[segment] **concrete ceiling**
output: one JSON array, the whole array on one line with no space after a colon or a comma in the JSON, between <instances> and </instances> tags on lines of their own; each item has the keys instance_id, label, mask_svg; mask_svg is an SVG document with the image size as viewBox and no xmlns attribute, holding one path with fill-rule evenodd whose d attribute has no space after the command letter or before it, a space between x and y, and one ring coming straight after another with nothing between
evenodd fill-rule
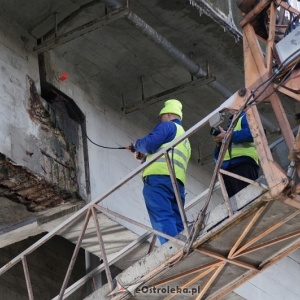
<instances>
[{"instance_id":1,"label":"concrete ceiling","mask_svg":"<svg viewBox=\"0 0 300 300\"><path fill-rule=\"evenodd\" d=\"M169 55L162 45L165 41L155 42L143 33L145 23L139 27L125 18L120 18L86 34L78 37L66 43L55 47L54 53L75 67L77 73L69 76L78 76L83 83L90 78L99 83L105 102L120 111L123 105L122 99L126 100L126 105L132 105L142 100L142 95L146 98L186 83L196 78L191 76L190 71L181 63ZM206 72L209 64L209 71L217 80L211 85L218 84L219 89L200 84L176 96L184 103L184 125L187 130L217 107L233 93L244 86L242 42L237 39L238 31L232 29L233 25L227 24L228 30L224 30L224 24L219 24L202 12L199 5L194 5L205 1L166 0L144 1L133 0L128 2L130 10L157 33L154 38L163 37L174 49L200 67L202 73ZM30 0L30 5L26 2L14 0L2 0L2 13L18 24L34 37L41 42L53 37L56 19L58 36L104 15L121 6L126 1L56 0ZM158 112L161 107L162 103L155 103L125 116L143 121L148 129L154 124ZM206 145L212 143L209 133L209 128L205 128L192 138L192 144L197 150L193 152L199 157L199 150L203 156L211 154L211 148ZM228 2L236 19L241 19L239 11L234 0ZM109 3L109 8L105 6L104 2Z\"/></svg>"}]
</instances>

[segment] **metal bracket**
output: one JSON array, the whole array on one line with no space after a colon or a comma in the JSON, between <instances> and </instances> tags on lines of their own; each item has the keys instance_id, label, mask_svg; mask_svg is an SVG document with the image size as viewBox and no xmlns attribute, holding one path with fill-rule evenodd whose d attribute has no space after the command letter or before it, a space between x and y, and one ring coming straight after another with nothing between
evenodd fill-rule
<instances>
[{"instance_id":1,"label":"metal bracket","mask_svg":"<svg viewBox=\"0 0 300 300\"><path fill-rule=\"evenodd\" d=\"M123 106L122 110L126 114L130 113L139 109L145 106L148 106L161 101L166 100L171 97L181 94L189 90L197 85L198 86L203 86L208 84L211 82L216 80L217 79L213 76L208 76L206 77L197 79L181 85L175 87L154 95L146 98L141 98L143 99L139 101L132 104L127 104L126 106L124 99L123 100Z\"/></svg>"}]
</instances>

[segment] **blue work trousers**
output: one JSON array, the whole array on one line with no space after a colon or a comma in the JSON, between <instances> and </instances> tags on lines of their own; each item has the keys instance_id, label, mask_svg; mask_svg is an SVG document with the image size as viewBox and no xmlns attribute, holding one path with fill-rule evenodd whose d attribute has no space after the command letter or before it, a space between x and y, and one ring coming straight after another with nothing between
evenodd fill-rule
<instances>
[{"instance_id":1,"label":"blue work trousers","mask_svg":"<svg viewBox=\"0 0 300 300\"><path fill-rule=\"evenodd\" d=\"M147 209L152 226L154 229L169 235L173 237L180 233L184 228L175 195L170 176L162 175L151 175L144 178L144 184L143 193ZM185 187L181 181L177 180L183 206L185 202ZM160 243L162 244L168 241L167 239L162 237L158 236Z\"/></svg>"}]
</instances>

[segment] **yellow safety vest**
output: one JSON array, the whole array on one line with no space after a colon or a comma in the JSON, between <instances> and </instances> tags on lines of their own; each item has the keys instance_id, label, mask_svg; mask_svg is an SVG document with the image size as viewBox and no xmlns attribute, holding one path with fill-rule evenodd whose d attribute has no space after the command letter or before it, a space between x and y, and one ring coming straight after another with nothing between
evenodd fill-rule
<instances>
[{"instance_id":1,"label":"yellow safety vest","mask_svg":"<svg viewBox=\"0 0 300 300\"><path fill-rule=\"evenodd\" d=\"M187 167L191 154L191 147L188 139L186 139L174 147L174 149L169 152L169 155L171 162L173 161L175 169L175 174L177 179L181 180L184 185L186 181L186 171ZM149 175L170 175L169 170L164 156L161 157L143 170L143 178ZM174 140L180 136L185 133L185 132L182 126L175 123L177 129L176 134L173 140L169 142L162 145L156 152L160 151L160 150L168 145ZM147 156L146 161L150 159L155 153Z\"/></svg>"},{"instance_id":2,"label":"yellow safety vest","mask_svg":"<svg viewBox=\"0 0 300 300\"><path fill-rule=\"evenodd\" d=\"M258 165L258 157L257 150L256 150L254 142L244 142L242 143L231 143L230 149L227 149L224 159L224 161L229 160L233 158L242 156L246 156L250 157L255 160ZM236 131L241 130L242 126L241 128L242 116L238 121L234 129L234 131Z\"/></svg>"}]
</instances>

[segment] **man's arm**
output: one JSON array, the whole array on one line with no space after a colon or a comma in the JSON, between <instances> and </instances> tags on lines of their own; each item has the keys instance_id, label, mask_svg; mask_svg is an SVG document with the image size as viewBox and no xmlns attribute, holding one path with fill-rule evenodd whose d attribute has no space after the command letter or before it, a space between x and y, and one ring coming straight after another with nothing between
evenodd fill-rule
<instances>
[{"instance_id":1,"label":"man's arm","mask_svg":"<svg viewBox=\"0 0 300 300\"><path fill-rule=\"evenodd\" d=\"M135 147L137 151L143 153L152 154L156 152L163 144L173 140L176 134L176 126L173 122L169 121L167 122L163 122L158 124L149 134L144 137L140 139L137 139L135 143Z\"/></svg>"},{"instance_id":2,"label":"man's arm","mask_svg":"<svg viewBox=\"0 0 300 300\"><path fill-rule=\"evenodd\" d=\"M231 141L236 144L238 143L249 142L253 142L253 139L249 126L246 116L247 115L243 115L242 117L241 126L241 130L235 130L232 135Z\"/></svg>"}]
</instances>

